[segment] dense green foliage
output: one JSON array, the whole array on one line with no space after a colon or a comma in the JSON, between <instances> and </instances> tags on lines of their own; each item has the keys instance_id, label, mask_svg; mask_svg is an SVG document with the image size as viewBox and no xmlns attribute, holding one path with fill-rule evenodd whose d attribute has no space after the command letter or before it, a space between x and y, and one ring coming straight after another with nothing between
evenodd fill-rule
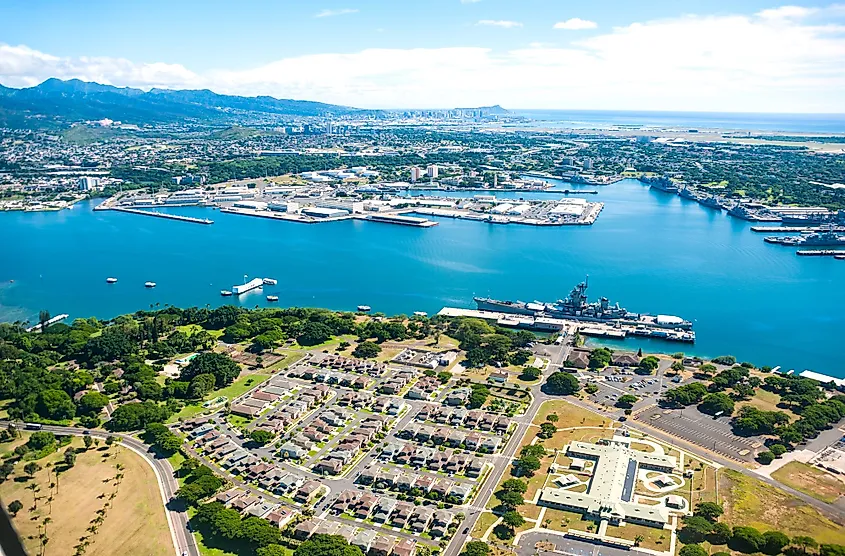
<instances>
[{"instance_id":1,"label":"dense green foliage","mask_svg":"<svg viewBox=\"0 0 845 556\"><path fill-rule=\"evenodd\" d=\"M361 551L358 547L350 545L344 538L338 535L315 534L306 541L299 545L294 552L294 556L363 556Z\"/></svg>"},{"instance_id":2,"label":"dense green foliage","mask_svg":"<svg viewBox=\"0 0 845 556\"><path fill-rule=\"evenodd\" d=\"M580 389L580 385L576 377L571 374L563 371L559 371L550 375L546 381L545 386L549 393L560 395L572 395Z\"/></svg>"}]
</instances>

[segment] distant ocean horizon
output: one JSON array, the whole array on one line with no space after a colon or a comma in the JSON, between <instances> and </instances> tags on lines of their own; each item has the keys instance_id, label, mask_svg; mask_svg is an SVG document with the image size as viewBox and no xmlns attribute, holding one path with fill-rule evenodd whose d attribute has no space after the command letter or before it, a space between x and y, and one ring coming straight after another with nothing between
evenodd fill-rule
<instances>
[{"instance_id":1,"label":"distant ocean horizon","mask_svg":"<svg viewBox=\"0 0 845 556\"><path fill-rule=\"evenodd\" d=\"M512 109L511 114L528 118L545 127L560 129L604 129L612 127L655 128L668 128L705 130L709 129L781 132L827 133L836 134L845 133L845 114L812 114L704 112L571 110L532 110Z\"/></svg>"}]
</instances>

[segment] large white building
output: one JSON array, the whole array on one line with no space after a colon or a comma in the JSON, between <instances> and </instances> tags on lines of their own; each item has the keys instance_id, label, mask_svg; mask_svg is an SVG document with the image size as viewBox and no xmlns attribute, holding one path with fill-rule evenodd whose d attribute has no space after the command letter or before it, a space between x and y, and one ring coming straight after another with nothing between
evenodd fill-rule
<instances>
[{"instance_id":1,"label":"large white building","mask_svg":"<svg viewBox=\"0 0 845 556\"><path fill-rule=\"evenodd\" d=\"M438 177L439 170L437 165L429 165L426 170L427 175L428 177L433 179Z\"/></svg>"},{"instance_id":2,"label":"large white building","mask_svg":"<svg viewBox=\"0 0 845 556\"><path fill-rule=\"evenodd\" d=\"M80 177L77 181L78 188L82 191L89 191L94 190L99 188L100 181L98 178L90 177Z\"/></svg>"},{"instance_id":3,"label":"large white building","mask_svg":"<svg viewBox=\"0 0 845 556\"><path fill-rule=\"evenodd\" d=\"M644 452L631 448L629 440L617 437L600 445L574 441L566 449L567 456L594 462L593 471L586 493L579 493L562 488L542 488L538 504L554 508L580 512L596 519L607 520L614 525L625 521L661 528L670 522L670 509L664 505L647 505L634 502L634 492L639 468L670 473L677 467L677 459L673 456Z\"/></svg>"},{"instance_id":4,"label":"large white building","mask_svg":"<svg viewBox=\"0 0 845 556\"><path fill-rule=\"evenodd\" d=\"M420 168L416 167L412 167L410 170L410 180L412 183L418 181L422 174L422 170Z\"/></svg>"}]
</instances>

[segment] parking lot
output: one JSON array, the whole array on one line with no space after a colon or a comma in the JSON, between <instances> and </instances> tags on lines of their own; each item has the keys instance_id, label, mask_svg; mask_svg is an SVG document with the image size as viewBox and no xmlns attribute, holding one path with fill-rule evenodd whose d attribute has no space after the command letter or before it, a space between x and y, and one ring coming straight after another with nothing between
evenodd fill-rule
<instances>
[{"instance_id":1,"label":"parking lot","mask_svg":"<svg viewBox=\"0 0 845 556\"><path fill-rule=\"evenodd\" d=\"M657 406L638 413L635 419L648 425L724 456L740 461L749 462L753 460L757 449L763 446L762 440L757 437L738 437L733 434L730 424L730 419L725 417L716 419L699 412L694 408L666 410Z\"/></svg>"},{"instance_id":2,"label":"parking lot","mask_svg":"<svg viewBox=\"0 0 845 556\"><path fill-rule=\"evenodd\" d=\"M662 369L654 375L639 375L629 370L606 370L597 376L591 373L586 376L587 381L596 384L598 391L589 396L589 400L597 404L610 407L615 405L618 398L624 394L636 395L639 399L635 405L635 409L656 403L657 399L669 388L678 386L681 382L677 383L664 376Z\"/></svg>"}]
</instances>

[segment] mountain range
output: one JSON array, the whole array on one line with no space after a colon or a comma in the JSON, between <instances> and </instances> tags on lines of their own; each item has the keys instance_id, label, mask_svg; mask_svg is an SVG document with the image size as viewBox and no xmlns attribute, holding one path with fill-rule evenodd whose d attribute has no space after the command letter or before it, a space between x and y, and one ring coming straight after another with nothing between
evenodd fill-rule
<instances>
[{"instance_id":1,"label":"mountain range","mask_svg":"<svg viewBox=\"0 0 845 556\"><path fill-rule=\"evenodd\" d=\"M53 77L34 87L17 89L0 86L0 127L47 127L60 126L79 121L108 119L133 124L197 123L215 125L278 123L289 117L335 116L359 113L364 114L375 112L342 106L302 100L278 99L269 96L247 97L217 94L209 90L180 90L152 89L148 92L138 89L117 87L73 79L65 81Z\"/></svg>"}]
</instances>

